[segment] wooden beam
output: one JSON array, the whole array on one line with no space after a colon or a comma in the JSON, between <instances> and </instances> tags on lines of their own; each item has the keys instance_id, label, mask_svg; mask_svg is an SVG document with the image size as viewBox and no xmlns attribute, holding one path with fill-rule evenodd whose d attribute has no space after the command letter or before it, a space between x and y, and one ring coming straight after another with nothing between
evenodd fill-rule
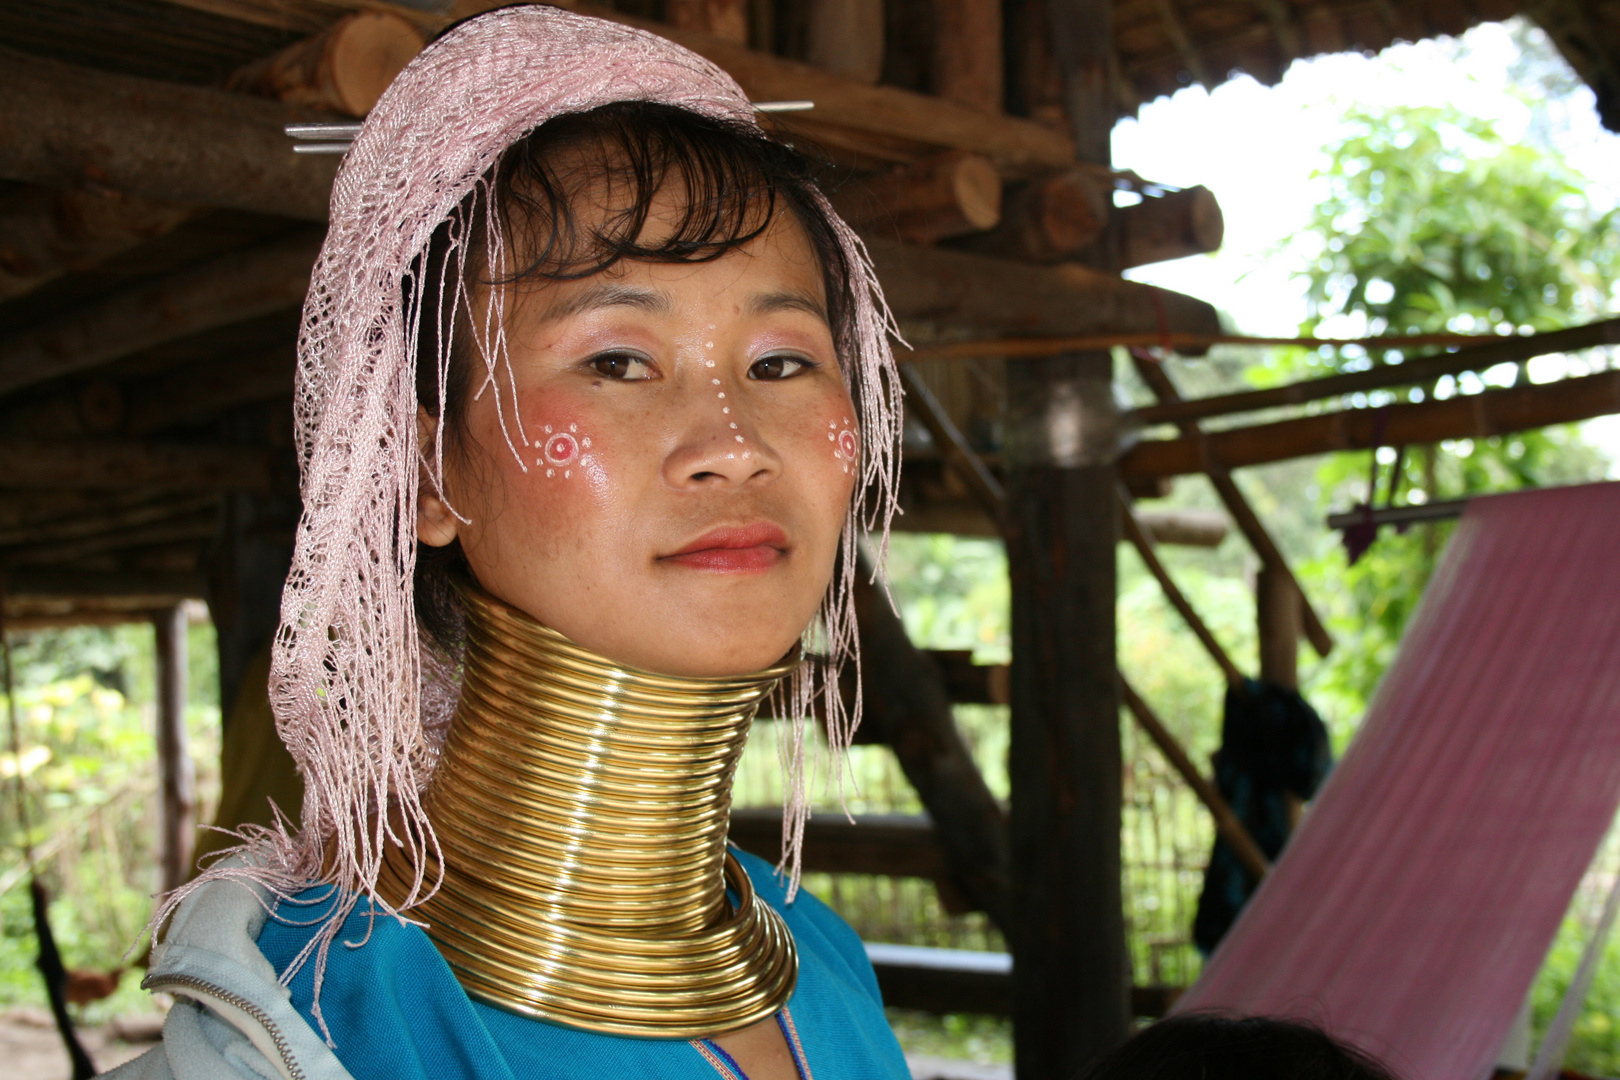
<instances>
[{"instance_id":1,"label":"wooden beam","mask_svg":"<svg viewBox=\"0 0 1620 1080\"><path fill-rule=\"evenodd\" d=\"M1065 165L1074 156L1063 135L1028 120L983 112L975 108L894 87L869 85L821 68L750 49L709 32L683 29L614 10L606 5L575 0L558 6L659 33L711 60L736 79L753 101L809 99L817 102L813 117L797 117L786 123L795 130L836 137L837 128L901 139L924 147L963 149L981 153L1014 171ZM346 10L379 10L397 14L432 32L459 18L499 6L505 0L475 0L456 4L451 15L435 15L378 0L168 0L172 3L217 11L222 3L238 17L272 26L297 20L302 30L323 27Z\"/></svg>"},{"instance_id":2,"label":"wooden beam","mask_svg":"<svg viewBox=\"0 0 1620 1080\"><path fill-rule=\"evenodd\" d=\"M948 151L906 166L842 185L832 196L835 208L854 227L896 236L909 244L931 244L946 238L989 229L996 225L1001 215L1002 182L992 163L982 156L960 151Z\"/></svg>"},{"instance_id":3,"label":"wooden beam","mask_svg":"<svg viewBox=\"0 0 1620 1080\"><path fill-rule=\"evenodd\" d=\"M1219 332L1219 317L1207 302L1076 265L1040 267L956 251L910 247L868 236L868 246L891 308L898 319L972 328L996 327L1011 335L1052 336L1155 331L1161 327L1194 332Z\"/></svg>"},{"instance_id":4,"label":"wooden beam","mask_svg":"<svg viewBox=\"0 0 1620 1080\"><path fill-rule=\"evenodd\" d=\"M108 498L106 493L69 492L64 494L81 498L86 503L79 512L70 516L0 526L0 547L63 543L163 522L218 508L218 496L214 494L158 495L140 492L138 501L129 502Z\"/></svg>"},{"instance_id":5,"label":"wooden beam","mask_svg":"<svg viewBox=\"0 0 1620 1080\"><path fill-rule=\"evenodd\" d=\"M1111 223L1113 268L1120 270L1219 250L1224 237L1224 218L1213 193L1203 186L1193 187L1156 197L1144 198L1140 203L1115 210Z\"/></svg>"},{"instance_id":6,"label":"wooden beam","mask_svg":"<svg viewBox=\"0 0 1620 1080\"><path fill-rule=\"evenodd\" d=\"M276 98L289 105L354 117L364 116L402 69L423 49L426 40L421 30L411 21L386 11L365 11L346 15L322 31L236 72L228 83L230 89Z\"/></svg>"},{"instance_id":7,"label":"wooden beam","mask_svg":"<svg viewBox=\"0 0 1620 1080\"><path fill-rule=\"evenodd\" d=\"M1620 412L1620 370L1543 384L1485 391L1477 394L1419 403L1355 409L1172 440L1151 440L1139 443L1121 460L1122 475L1135 478L1183 475L1202 471L1207 464L1230 469L1337 451L1367 449L1383 445L1426 444L1452 439L1486 438Z\"/></svg>"},{"instance_id":8,"label":"wooden beam","mask_svg":"<svg viewBox=\"0 0 1620 1080\"><path fill-rule=\"evenodd\" d=\"M1001 115L1003 107L1003 78L1002 9L1000 0L933 0L934 25L933 90L943 98L991 114Z\"/></svg>"},{"instance_id":9,"label":"wooden beam","mask_svg":"<svg viewBox=\"0 0 1620 1080\"><path fill-rule=\"evenodd\" d=\"M681 30L705 32L730 42L746 46L749 41L748 11L744 0L666 0L666 14L671 26Z\"/></svg>"},{"instance_id":10,"label":"wooden beam","mask_svg":"<svg viewBox=\"0 0 1620 1080\"><path fill-rule=\"evenodd\" d=\"M1278 70L1279 78L1293 60L1299 59L1305 52L1297 20L1285 0L1255 0L1271 26L1282 57Z\"/></svg>"},{"instance_id":11,"label":"wooden beam","mask_svg":"<svg viewBox=\"0 0 1620 1080\"><path fill-rule=\"evenodd\" d=\"M0 342L0 394L87 369L184 336L302 304L320 237L302 230L288 238L243 252L234 252L206 264L137 287L22 332Z\"/></svg>"},{"instance_id":12,"label":"wooden beam","mask_svg":"<svg viewBox=\"0 0 1620 1080\"><path fill-rule=\"evenodd\" d=\"M876 84L882 74L885 34L883 0L806 0L806 59L813 65L863 85Z\"/></svg>"},{"instance_id":13,"label":"wooden beam","mask_svg":"<svg viewBox=\"0 0 1620 1080\"><path fill-rule=\"evenodd\" d=\"M140 548L154 548L196 544L213 538L218 530L218 508L211 509L179 515L117 529L104 531L74 539L22 546L5 551L0 558L7 566L60 566L84 562L98 557Z\"/></svg>"},{"instance_id":14,"label":"wooden beam","mask_svg":"<svg viewBox=\"0 0 1620 1080\"><path fill-rule=\"evenodd\" d=\"M106 191L81 191L26 185L0 197L0 301L22 296L63 275L93 267L152 238L167 233L194 215L194 210L172 204L125 197Z\"/></svg>"},{"instance_id":15,"label":"wooden beam","mask_svg":"<svg viewBox=\"0 0 1620 1080\"><path fill-rule=\"evenodd\" d=\"M1292 580L1301 600L1305 634L1319 655L1326 656L1333 648L1333 640L1302 588L1294 577L1286 559L1227 470L1211 462L1206 462L1203 469L1229 513L1265 567L1272 568ZM1163 365L1139 350L1130 353L1135 369L1157 399L1164 405L1182 401L1180 394ZM1183 435L1190 438L1203 438L1197 421L1184 421L1179 425ZM1150 478L1136 483L1153 483L1161 478Z\"/></svg>"},{"instance_id":16,"label":"wooden beam","mask_svg":"<svg viewBox=\"0 0 1620 1080\"><path fill-rule=\"evenodd\" d=\"M26 601L25 612L45 613L52 609L46 606L54 601L64 601L78 607L95 607L107 610L153 610L185 598L200 598L205 595L206 585L202 574L193 573L60 570L51 568L23 568L11 575L8 585L7 610L20 601Z\"/></svg>"},{"instance_id":17,"label":"wooden beam","mask_svg":"<svg viewBox=\"0 0 1620 1080\"><path fill-rule=\"evenodd\" d=\"M238 94L103 72L0 48L0 178L52 186L112 191L133 197L186 205L215 206L316 221L325 219L336 162L331 156L292 154L282 127L297 116L284 105Z\"/></svg>"},{"instance_id":18,"label":"wooden beam","mask_svg":"<svg viewBox=\"0 0 1620 1080\"><path fill-rule=\"evenodd\" d=\"M948 880L950 872L942 845L932 820L924 815L886 815L860 814L852 822L841 816L812 818L805 826L802 866L805 872L856 874ZM728 839L742 849L774 863L781 858L782 811L779 807L739 808L732 810Z\"/></svg>"},{"instance_id":19,"label":"wooden beam","mask_svg":"<svg viewBox=\"0 0 1620 1080\"><path fill-rule=\"evenodd\" d=\"M1169 601L1224 675L1229 685L1241 684L1244 677L1171 576L1154 549L1154 540L1136 518L1131 498L1121 487L1118 491L1122 530Z\"/></svg>"},{"instance_id":20,"label":"wooden beam","mask_svg":"<svg viewBox=\"0 0 1620 1080\"><path fill-rule=\"evenodd\" d=\"M1009 954L876 943L865 945L886 1006L946 1015L969 1014L1008 1016L1012 1014L1012 958ZM1157 1019L1166 1015L1183 988L1163 985L1131 986L1130 1007L1132 1017ZM918 1072L918 1076L935 1076L934 1072Z\"/></svg>"},{"instance_id":21,"label":"wooden beam","mask_svg":"<svg viewBox=\"0 0 1620 1080\"><path fill-rule=\"evenodd\" d=\"M1480 372L1501 363L1520 362L1542 355L1620 344L1620 318L1610 318L1561 330L1529 335L1515 335L1430 356L1409 359L1397 364L1382 363L1364 370L1320 377L1260 390L1231 393L1190 400L1165 401L1135 411L1142 424L1177 423L1311 402L1379 389L1428 383L1445 376L1470 371Z\"/></svg>"},{"instance_id":22,"label":"wooden beam","mask_svg":"<svg viewBox=\"0 0 1620 1080\"><path fill-rule=\"evenodd\" d=\"M252 356L202 361L158 374L132 386L128 394L123 430L132 435L148 435L179 423L196 420L233 407L291 395L293 388L295 361L294 349L290 342Z\"/></svg>"},{"instance_id":23,"label":"wooden beam","mask_svg":"<svg viewBox=\"0 0 1620 1080\"><path fill-rule=\"evenodd\" d=\"M161 890L166 894L189 880L195 818L195 773L186 725L188 621L184 605L176 605L153 615L156 640L157 682L157 744L161 794L159 853Z\"/></svg>"},{"instance_id":24,"label":"wooden beam","mask_svg":"<svg viewBox=\"0 0 1620 1080\"><path fill-rule=\"evenodd\" d=\"M264 448L237 444L161 443L115 440L59 441L0 439L0 488L43 490L121 490L136 488L270 489L274 473L271 452Z\"/></svg>"}]
</instances>

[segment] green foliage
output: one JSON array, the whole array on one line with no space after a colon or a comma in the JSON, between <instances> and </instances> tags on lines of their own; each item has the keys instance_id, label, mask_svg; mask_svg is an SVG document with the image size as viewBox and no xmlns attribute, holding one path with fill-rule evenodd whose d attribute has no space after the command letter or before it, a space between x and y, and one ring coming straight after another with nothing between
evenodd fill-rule
<instances>
[{"instance_id":1,"label":"green foliage","mask_svg":"<svg viewBox=\"0 0 1620 1080\"><path fill-rule=\"evenodd\" d=\"M1313 325L1332 315L1355 314L1375 333L1417 333L1446 329L1471 330L1558 329L1606 306L1620 260L1616 212L1597 213L1584 193L1584 182L1545 147L1509 144L1489 123L1448 108L1400 108L1384 111L1351 110L1345 117L1350 132L1329 151L1328 195L1316 208L1308 231L1322 248L1308 274Z\"/></svg>"},{"instance_id":2,"label":"green foliage","mask_svg":"<svg viewBox=\"0 0 1620 1080\"><path fill-rule=\"evenodd\" d=\"M12 635L21 754L0 753L0 885L10 885L0 896L0 1005L21 1001L43 1003L43 990L33 965L36 949L22 854L23 835L13 788L20 763L28 838L38 856L41 878L51 896L52 925L68 967L104 971L120 966L151 914L151 896L157 887L155 854L157 781L154 739L153 632L148 624L132 624L110 627L79 627ZM188 726L198 770L201 820L209 818L217 790L218 728L216 657L212 627L196 625L189 633ZM128 978L116 997L90 1011L91 1017L141 1007L136 978Z\"/></svg>"}]
</instances>

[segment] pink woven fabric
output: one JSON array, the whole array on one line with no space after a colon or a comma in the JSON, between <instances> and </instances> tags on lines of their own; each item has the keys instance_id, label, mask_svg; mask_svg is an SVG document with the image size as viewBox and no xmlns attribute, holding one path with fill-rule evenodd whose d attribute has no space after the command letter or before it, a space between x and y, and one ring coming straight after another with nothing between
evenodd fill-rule
<instances>
[{"instance_id":1,"label":"pink woven fabric","mask_svg":"<svg viewBox=\"0 0 1620 1080\"><path fill-rule=\"evenodd\" d=\"M1620 799L1620 483L1478 498L1471 502L1356 739L1274 869L1176 1011L1210 1009L1307 1018L1382 1059L1413 1080L1476 1080L1487 1073Z\"/></svg>"},{"instance_id":2,"label":"pink woven fabric","mask_svg":"<svg viewBox=\"0 0 1620 1080\"><path fill-rule=\"evenodd\" d=\"M366 120L333 186L329 233L313 274L299 339L295 415L304 507L273 654L270 688L277 724L306 781L302 827L257 833L247 849L254 865L210 871L203 878L250 877L283 892L317 878L338 884L349 896L372 895L384 846L391 839L419 852L436 844L418 801L436 762L438 738L456 698L454 658L437 657L419 644L412 596L418 468L440 477L443 446L417 447L415 312L401 308L402 280L438 225L475 189L487 196L485 176L505 148L550 118L628 99L654 101L752 125L754 110L736 83L708 61L653 34L537 5L502 9L462 24L426 49L393 83ZM824 694L833 746L847 745L859 712L846 716L837 692L838 665L855 650L850 592L859 525L885 530L894 506L901 424L899 380L886 336L895 330L862 244L828 209L854 273L855 349L840 359L853 384L864 452L859 499L845 528L845 574L832 588L808 644L831 655L831 665L803 666L785 708L802 737L812 693ZM479 301L461 289L456 298L478 329L485 379L476 392L494 391L513 453L524 440L508 382L499 289ZM795 853L806 814L803 739L784 740L791 798L783 827ZM502 274L506 253L497 215L490 213L484 244L493 272ZM396 830L378 808L394 803ZM404 910L437 884L426 880ZM441 400L446 357L440 356Z\"/></svg>"}]
</instances>

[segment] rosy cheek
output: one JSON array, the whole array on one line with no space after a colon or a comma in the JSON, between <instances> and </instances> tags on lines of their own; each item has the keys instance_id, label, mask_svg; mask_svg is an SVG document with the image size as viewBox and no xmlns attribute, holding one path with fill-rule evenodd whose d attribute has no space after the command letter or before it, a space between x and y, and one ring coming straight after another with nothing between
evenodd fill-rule
<instances>
[{"instance_id":1,"label":"rosy cheek","mask_svg":"<svg viewBox=\"0 0 1620 1080\"><path fill-rule=\"evenodd\" d=\"M593 438L588 429L577 422L558 422L533 425L528 435L530 452L534 454L532 475L547 481L571 481L577 477L601 480L601 469Z\"/></svg>"}]
</instances>

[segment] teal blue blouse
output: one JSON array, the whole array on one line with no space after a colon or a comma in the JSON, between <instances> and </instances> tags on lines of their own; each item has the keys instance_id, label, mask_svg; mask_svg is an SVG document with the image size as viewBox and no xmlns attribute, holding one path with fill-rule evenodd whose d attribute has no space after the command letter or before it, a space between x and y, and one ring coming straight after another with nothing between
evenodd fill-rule
<instances>
[{"instance_id":1,"label":"teal blue blouse","mask_svg":"<svg viewBox=\"0 0 1620 1080\"><path fill-rule=\"evenodd\" d=\"M469 998L422 928L356 911L346 922L328 957L321 994L322 1015L341 1063L358 1080L712 1080L745 1080L728 1060L703 1041L622 1037L587 1032L525 1017ZM804 1080L910 1080L906 1063L884 1016L876 980L859 938L829 907L802 891L791 905L768 863L737 851L758 895L782 915L797 944L799 972L796 988L780 1018ZM258 945L277 971L283 971L309 942L324 905L284 905L262 930ZM317 1028L312 1008L314 963L306 963L290 983L293 1005Z\"/></svg>"}]
</instances>

